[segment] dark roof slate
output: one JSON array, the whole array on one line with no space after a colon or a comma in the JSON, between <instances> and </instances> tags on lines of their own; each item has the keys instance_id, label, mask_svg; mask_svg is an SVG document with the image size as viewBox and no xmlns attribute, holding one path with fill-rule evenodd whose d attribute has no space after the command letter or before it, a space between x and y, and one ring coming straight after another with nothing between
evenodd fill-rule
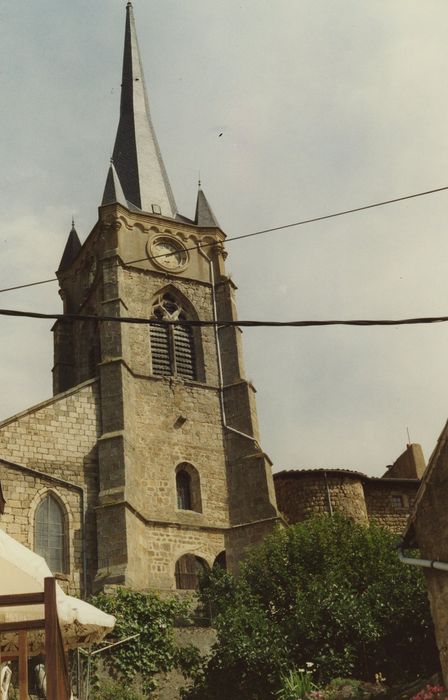
<instances>
[{"instance_id":1,"label":"dark roof slate","mask_svg":"<svg viewBox=\"0 0 448 700\"><path fill-rule=\"evenodd\" d=\"M72 223L72 228L68 236L67 240L61 260L58 268L58 272L61 272L68 268L76 258L82 246L73 222Z\"/></svg>"},{"instance_id":2,"label":"dark roof slate","mask_svg":"<svg viewBox=\"0 0 448 700\"><path fill-rule=\"evenodd\" d=\"M195 217L194 223L198 226L205 227L213 227L220 228L219 224L207 199L202 189L199 187L197 198Z\"/></svg>"},{"instance_id":3,"label":"dark roof slate","mask_svg":"<svg viewBox=\"0 0 448 700\"><path fill-rule=\"evenodd\" d=\"M283 477L284 476L295 478L299 478L302 476L312 474L322 474L346 476L357 479L362 479L366 481L374 481L380 483L396 483L400 482L411 483L419 483L419 479L415 479L399 477L376 477L367 475L359 471L340 468L311 468L309 469L301 469L283 470L273 474L274 479Z\"/></svg>"},{"instance_id":4,"label":"dark roof slate","mask_svg":"<svg viewBox=\"0 0 448 700\"><path fill-rule=\"evenodd\" d=\"M153 205L159 206L162 216L174 218L177 210L173 195L150 114L149 105L138 43L132 6L129 2L126 8L126 18L119 125L117 131L113 153L113 161L127 202L132 203L139 211L153 212Z\"/></svg>"}]
</instances>

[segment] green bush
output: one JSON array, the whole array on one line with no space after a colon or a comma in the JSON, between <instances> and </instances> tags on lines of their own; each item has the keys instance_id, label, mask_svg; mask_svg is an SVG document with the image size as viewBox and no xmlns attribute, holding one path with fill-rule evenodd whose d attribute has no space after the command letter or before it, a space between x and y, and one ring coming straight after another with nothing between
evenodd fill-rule
<instances>
[{"instance_id":1,"label":"green bush","mask_svg":"<svg viewBox=\"0 0 448 700\"><path fill-rule=\"evenodd\" d=\"M257 549L250 554L237 581L225 572L213 571L203 581L202 599L214 610L218 639L212 654L187 697L211 700L265 700L272 698L281 685L281 677L292 668L306 667L306 662L316 663L318 681L324 683L337 676L358 678L373 681L376 672L382 672L389 682L398 682L421 675L428 675L435 670L437 656L425 585L420 570L402 564L398 559L395 548L395 535L376 526L364 527L338 516L313 519L289 528L276 531Z\"/></svg>"},{"instance_id":2,"label":"green bush","mask_svg":"<svg viewBox=\"0 0 448 700\"><path fill-rule=\"evenodd\" d=\"M94 700L146 700L146 697L127 683L126 683L111 679L101 683L101 687L97 688L92 694L90 699Z\"/></svg>"}]
</instances>

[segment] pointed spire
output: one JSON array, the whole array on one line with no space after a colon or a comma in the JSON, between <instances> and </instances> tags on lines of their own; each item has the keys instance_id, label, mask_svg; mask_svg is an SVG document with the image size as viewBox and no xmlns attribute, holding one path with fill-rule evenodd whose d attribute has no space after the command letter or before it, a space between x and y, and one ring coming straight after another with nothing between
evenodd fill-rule
<instances>
[{"instance_id":1,"label":"pointed spire","mask_svg":"<svg viewBox=\"0 0 448 700\"><path fill-rule=\"evenodd\" d=\"M198 226L205 227L214 227L221 228L211 208L201 187L201 183L199 179L198 186L198 191L194 224Z\"/></svg>"},{"instance_id":2,"label":"pointed spire","mask_svg":"<svg viewBox=\"0 0 448 700\"><path fill-rule=\"evenodd\" d=\"M67 240L61 260L58 268L58 272L61 272L65 270L70 266L77 256L82 246L75 228L74 219L72 216L72 227Z\"/></svg>"},{"instance_id":3,"label":"pointed spire","mask_svg":"<svg viewBox=\"0 0 448 700\"><path fill-rule=\"evenodd\" d=\"M106 181L102 202L102 206L113 203L120 203L127 208L127 204L120 181L112 160L111 161Z\"/></svg>"},{"instance_id":4,"label":"pointed spire","mask_svg":"<svg viewBox=\"0 0 448 700\"><path fill-rule=\"evenodd\" d=\"M129 1L126 7L126 20L120 112L120 117L113 154L113 160L125 200L144 211L160 213L165 216L174 218L177 210L151 119L135 26L132 5Z\"/></svg>"}]
</instances>

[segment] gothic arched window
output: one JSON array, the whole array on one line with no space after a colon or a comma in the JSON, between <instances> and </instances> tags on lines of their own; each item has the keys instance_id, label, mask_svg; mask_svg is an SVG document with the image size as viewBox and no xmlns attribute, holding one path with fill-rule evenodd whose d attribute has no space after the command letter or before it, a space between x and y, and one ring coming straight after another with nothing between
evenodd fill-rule
<instances>
[{"instance_id":1,"label":"gothic arched window","mask_svg":"<svg viewBox=\"0 0 448 700\"><path fill-rule=\"evenodd\" d=\"M44 557L51 571L63 573L67 571L67 524L66 514L59 502L52 494L47 494L40 503L36 509L34 521L34 549L36 553Z\"/></svg>"},{"instance_id":2,"label":"gothic arched window","mask_svg":"<svg viewBox=\"0 0 448 700\"><path fill-rule=\"evenodd\" d=\"M176 561L175 572L176 588L183 590L197 590L199 586L199 579L200 575L206 572L209 568L205 560L192 554L185 554Z\"/></svg>"},{"instance_id":3,"label":"gothic arched window","mask_svg":"<svg viewBox=\"0 0 448 700\"><path fill-rule=\"evenodd\" d=\"M182 326L168 326L155 324L150 326L150 336L152 356L152 370L154 375L162 376L176 375L186 379L193 380L197 379L194 335L192 327ZM151 315L152 319L176 321L177 320L187 320L186 312L172 294L166 293L158 296L153 305Z\"/></svg>"}]
</instances>

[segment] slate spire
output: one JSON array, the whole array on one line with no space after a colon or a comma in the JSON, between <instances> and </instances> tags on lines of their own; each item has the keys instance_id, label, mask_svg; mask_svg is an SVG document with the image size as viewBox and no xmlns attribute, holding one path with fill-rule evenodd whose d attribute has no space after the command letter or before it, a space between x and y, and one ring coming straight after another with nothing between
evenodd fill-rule
<instances>
[{"instance_id":1,"label":"slate spire","mask_svg":"<svg viewBox=\"0 0 448 700\"><path fill-rule=\"evenodd\" d=\"M197 199L195 217L194 223L198 226L205 227L214 227L221 228L206 197L201 187L201 183L199 181L199 185Z\"/></svg>"},{"instance_id":2,"label":"slate spire","mask_svg":"<svg viewBox=\"0 0 448 700\"><path fill-rule=\"evenodd\" d=\"M132 5L129 1L126 7L126 20L120 112L120 117L112 158L118 179L127 202L144 211L159 213L165 216L174 218L177 210L151 119L144 77L136 33Z\"/></svg>"},{"instance_id":3,"label":"slate spire","mask_svg":"<svg viewBox=\"0 0 448 700\"><path fill-rule=\"evenodd\" d=\"M72 227L68 237L60 263L58 268L58 272L61 272L68 268L76 258L82 246L75 228L74 220L72 217Z\"/></svg>"}]
</instances>

